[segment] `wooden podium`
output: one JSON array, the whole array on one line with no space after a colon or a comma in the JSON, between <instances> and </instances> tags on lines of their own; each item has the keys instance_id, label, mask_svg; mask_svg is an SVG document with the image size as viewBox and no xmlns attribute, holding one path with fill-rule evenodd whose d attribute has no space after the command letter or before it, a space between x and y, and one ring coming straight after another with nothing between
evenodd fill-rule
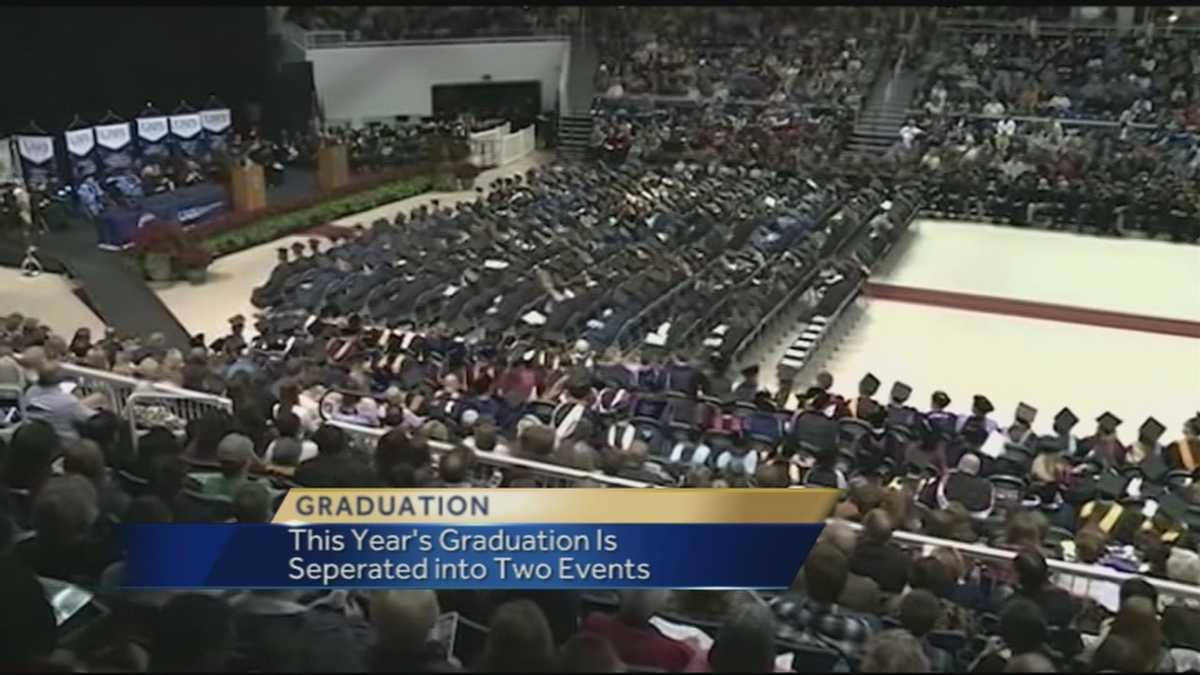
<instances>
[{"instance_id":1,"label":"wooden podium","mask_svg":"<svg viewBox=\"0 0 1200 675\"><path fill-rule=\"evenodd\" d=\"M230 169L230 178L233 208L235 212L247 212L263 209L267 206L264 175L262 166L255 163L246 164L236 163Z\"/></svg>"},{"instance_id":2,"label":"wooden podium","mask_svg":"<svg viewBox=\"0 0 1200 675\"><path fill-rule=\"evenodd\" d=\"M349 184L349 167L346 147L342 145L324 145L318 149L317 166L317 180L320 191L329 191Z\"/></svg>"}]
</instances>

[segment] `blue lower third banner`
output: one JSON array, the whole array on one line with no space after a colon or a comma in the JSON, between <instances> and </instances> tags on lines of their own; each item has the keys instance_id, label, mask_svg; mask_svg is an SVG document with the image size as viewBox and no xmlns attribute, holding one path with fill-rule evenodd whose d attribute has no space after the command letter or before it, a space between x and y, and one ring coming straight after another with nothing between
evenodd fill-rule
<instances>
[{"instance_id":1,"label":"blue lower third banner","mask_svg":"<svg viewBox=\"0 0 1200 675\"><path fill-rule=\"evenodd\" d=\"M699 523L606 524L367 524L242 525L232 524L129 525L121 527L128 553L125 583L128 588L372 588L575 589L656 587L663 588L785 588L790 586L823 526L811 523L727 524Z\"/></svg>"}]
</instances>

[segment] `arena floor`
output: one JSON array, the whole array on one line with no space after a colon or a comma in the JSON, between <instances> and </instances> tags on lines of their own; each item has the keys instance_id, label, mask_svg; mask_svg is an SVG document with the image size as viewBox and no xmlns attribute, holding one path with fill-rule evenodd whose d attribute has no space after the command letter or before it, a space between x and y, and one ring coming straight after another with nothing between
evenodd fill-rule
<instances>
[{"instance_id":1,"label":"arena floor","mask_svg":"<svg viewBox=\"0 0 1200 675\"><path fill-rule=\"evenodd\" d=\"M955 408L965 409L976 392L987 395L995 406L997 419L1008 422L1019 400L1040 409L1036 428L1045 433L1054 414L1067 404L1083 419L1076 431L1090 433L1095 416L1109 409L1126 421L1121 436L1130 441L1142 421L1151 414L1165 424L1172 439L1179 434L1182 423L1200 408L1200 298L1194 276L1200 265L1199 247L1160 242L1119 240L946 221L918 220L874 279L866 294L847 313L844 336L833 349L823 349L803 375L810 377L822 368L830 371L842 392L852 392L863 373L872 372L884 382L884 393L897 378L914 387L913 402L924 407L933 391L941 388L953 398ZM761 363L770 385L779 355L768 354Z\"/></svg>"},{"instance_id":2,"label":"arena floor","mask_svg":"<svg viewBox=\"0 0 1200 675\"><path fill-rule=\"evenodd\" d=\"M26 277L18 269L0 266L0 314L6 316L11 313L18 312L26 316L36 317L60 335L69 339L78 328L88 327L96 339L104 335L104 324L92 310L73 293L74 283L63 275L44 273L35 277Z\"/></svg>"}]
</instances>

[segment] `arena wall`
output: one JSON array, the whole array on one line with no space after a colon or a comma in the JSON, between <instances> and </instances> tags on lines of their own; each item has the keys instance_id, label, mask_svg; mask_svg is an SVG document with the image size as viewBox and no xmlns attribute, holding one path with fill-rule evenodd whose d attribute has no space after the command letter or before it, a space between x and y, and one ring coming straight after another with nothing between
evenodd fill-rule
<instances>
[{"instance_id":1,"label":"arena wall","mask_svg":"<svg viewBox=\"0 0 1200 675\"><path fill-rule=\"evenodd\" d=\"M569 43L564 39L532 42L361 46L309 49L306 55L313 65L314 84L327 119L348 121L404 115L427 116L432 114L432 88L437 85L474 83L489 81L498 83L536 80L541 83L542 111L553 111L560 91L560 73Z\"/></svg>"}]
</instances>

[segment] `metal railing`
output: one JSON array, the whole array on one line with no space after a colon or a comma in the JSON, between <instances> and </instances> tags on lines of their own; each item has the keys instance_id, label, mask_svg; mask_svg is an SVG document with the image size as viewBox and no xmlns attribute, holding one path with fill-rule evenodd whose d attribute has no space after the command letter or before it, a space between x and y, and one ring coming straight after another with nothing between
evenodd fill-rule
<instances>
[{"instance_id":1,"label":"metal railing","mask_svg":"<svg viewBox=\"0 0 1200 675\"><path fill-rule=\"evenodd\" d=\"M528 474L542 487L553 487L557 488L574 487L590 483L608 487L643 488L657 487L651 484L608 475L598 471L584 471L568 467L553 465L504 454L475 450L477 464L475 477L493 486L499 483L497 472L506 471L517 471ZM328 419L327 423L342 429L350 436L353 442L374 447L380 437L387 433L387 429L369 427ZM453 451L456 445L430 439L429 444L432 450L441 453Z\"/></svg>"},{"instance_id":2,"label":"metal railing","mask_svg":"<svg viewBox=\"0 0 1200 675\"><path fill-rule=\"evenodd\" d=\"M1105 566L1074 563L1049 558L1046 563L1053 573L1084 578L1093 581L1114 583L1118 585L1131 578L1141 577L1154 586L1163 594L1190 599L1200 599L1200 587L1157 578L1123 572ZM1010 562L1017 557L1016 551L937 538L905 531L896 530L891 537L902 546L944 548L953 549L965 558L989 562ZM850 521L828 519L825 524L840 523L860 532L863 525Z\"/></svg>"},{"instance_id":3,"label":"metal railing","mask_svg":"<svg viewBox=\"0 0 1200 675\"><path fill-rule=\"evenodd\" d=\"M330 48L411 46L462 44L548 42L553 41L569 42L571 36L561 33L556 27L545 33L533 33L517 35L482 35L470 37L450 37L444 38L424 37L399 38L387 40L355 40L347 30L309 30L290 22L284 22L283 34L294 43L306 50L313 50Z\"/></svg>"}]
</instances>

